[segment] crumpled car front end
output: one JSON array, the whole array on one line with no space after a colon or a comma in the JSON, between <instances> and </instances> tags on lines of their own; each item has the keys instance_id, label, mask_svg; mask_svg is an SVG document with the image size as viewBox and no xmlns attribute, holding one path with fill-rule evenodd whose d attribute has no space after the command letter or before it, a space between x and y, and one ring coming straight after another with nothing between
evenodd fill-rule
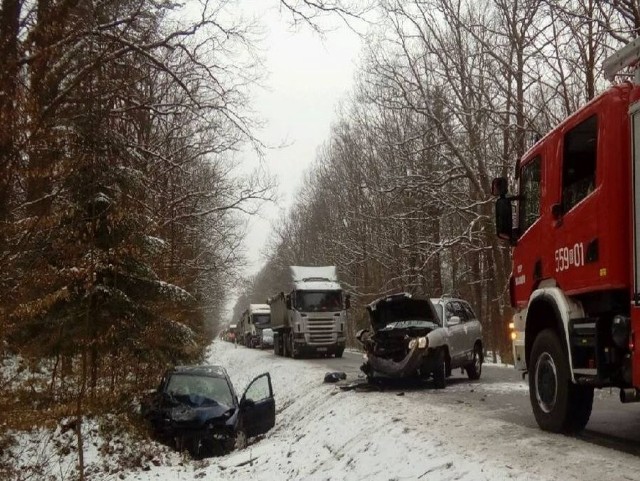
<instances>
[{"instance_id":1,"label":"crumpled car front end","mask_svg":"<svg viewBox=\"0 0 640 481\"><path fill-rule=\"evenodd\" d=\"M156 433L162 438L173 443L178 450L186 450L195 456L207 453L223 452L233 450L238 421L238 408L218 404L213 406L192 406L185 404L180 404L163 410L161 422L156 425Z\"/></svg>"},{"instance_id":2,"label":"crumpled car front end","mask_svg":"<svg viewBox=\"0 0 640 481\"><path fill-rule=\"evenodd\" d=\"M435 363L430 346L430 333L439 327L439 319L429 299L415 299L409 294L403 293L379 299L367 306L372 330L361 330L356 336L365 349L365 362L361 368L368 378L380 377L401 378L428 375L434 368Z\"/></svg>"}]
</instances>

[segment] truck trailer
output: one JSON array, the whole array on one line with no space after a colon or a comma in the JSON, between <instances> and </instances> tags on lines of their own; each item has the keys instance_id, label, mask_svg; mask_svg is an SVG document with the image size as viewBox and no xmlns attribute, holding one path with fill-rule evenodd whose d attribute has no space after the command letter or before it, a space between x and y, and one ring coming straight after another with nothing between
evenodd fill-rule
<instances>
[{"instance_id":1,"label":"truck trailer","mask_svg":"<svg viewBox=\"0 0 640 481\"><path fill-rule=\"evenodd\" d=\"M338 280L335 266L290 266L290 284L286 290L270 298L268 302L271 314L271 327L274 332L274 354L296 358L306 354L313 355L334 355L341 358L345 347L345 339L347 324L347 310L349 306L349 296L345 295Z\"/></svg>"},{"instance_id":2,"label":"truck trailer","mask_svg":"<svg viewBox=\"0 0 640 481\"><path fill-rule=\"evenodd\" d=\"M591 414L595 388L618 387L622 403L640 401L640 223L640 68L640 42L639 38L604 62L605 77L611 81L624 68L636 66L635 80L614 85L555 127L531 148L516 164L517 195L507 195L507 178L494 179L491 190L496 197L496 228L498 236L511 244L513 263L510 284L511 304L515 312L511 325L515 366L529 376L530 403L537 422L543 430L572 434L585 428ZM515 225L512 216L514 203L517 216Z\"/></svg>"}]
</instances>

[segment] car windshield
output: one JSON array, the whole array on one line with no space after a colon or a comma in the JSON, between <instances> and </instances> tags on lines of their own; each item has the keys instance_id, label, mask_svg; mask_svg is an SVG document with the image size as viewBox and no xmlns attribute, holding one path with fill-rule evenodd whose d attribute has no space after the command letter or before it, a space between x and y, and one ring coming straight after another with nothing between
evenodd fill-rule
<instances>
[{"instance_id":1,"label":"car windshield","mask_svg":"<svg viewBox=\"0 0 640 481\"><path fill-rule=\"evenodd\" d=\"M226 379L218 377L205 376L190 374L174 373L169 379L165 391L177 400L181 402L186 402L190 404L222 404L228 406L233 406L233 396L229 385Z\"/></svg>"},{"instance_id":2,"label":"car windshield","mask_svg":"<svg viewBox=\"0 0 640 481\"><path fill-rule=\"evenodd\" d=\"M338 311L342 309L342 298L341 291L298 291L296 294L296 308L300 311L306 312L311 311Z\"/></svg>"},{"instance_id":3,"label":"car windshield","mask_svg":"<svg viewBox=\"0 0 640 481\"><path fill-rule=\"evenodd\" d=\"M439 326L435 322L428 320L413 319L411 320L403 320L391 322L387 324L385 328L390 329L400 329L423 328L429 328L433 329Z\"/></svg>"},{"instance_id":4,"label":"car windshield","mask_svg":"<svg viewBox=\"0 0 640 481\"><path fill-rule=\"evenodd\" d=\"M257 328L258 327L264 326L270 324L270 314L254 314L253 317L253 321Z\"/></svg>"}]
</instances>

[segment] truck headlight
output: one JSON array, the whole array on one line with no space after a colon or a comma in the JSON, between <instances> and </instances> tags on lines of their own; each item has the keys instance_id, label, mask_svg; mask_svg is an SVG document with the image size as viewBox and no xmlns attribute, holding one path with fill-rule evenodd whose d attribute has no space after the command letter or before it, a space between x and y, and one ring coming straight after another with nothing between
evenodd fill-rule
<instances>
[{"instance_id":1,"label":"truck headlight","mask_svg":"<svg viewBox=\"0 0 640 481\"><path fill-rule=\"evenodd\" d=\"M428 345L428 341L427 337L421 337L417 339L418 344L418 348L421 349L425 349Z\"/></svg>"},{"instance_id":2,"label":"truck headlight","mask_svg":"<svg viewBox=\"0 0 640 481\"><path fill-rule=\"evenodd\" d=\"M415 339L413 339L409 342L408 347L411 350L415 348L418 343L419 342Z\"/></svg>"}]
</instances>

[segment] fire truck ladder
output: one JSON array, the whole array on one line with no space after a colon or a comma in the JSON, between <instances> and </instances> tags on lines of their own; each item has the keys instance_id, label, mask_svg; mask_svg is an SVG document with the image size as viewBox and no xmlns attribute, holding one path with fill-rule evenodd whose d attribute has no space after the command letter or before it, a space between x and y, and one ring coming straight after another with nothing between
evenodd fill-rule
<instances>
[{"instance_id":1,"label":"fire truck ladder","mask_svg":"<svg viewBox=\"0 0 640 481\"><path fill-rule=\"evenodd\" d=\"M614 80L616 75L620 74L622 70L632 66L636 68L633 73L634 83L640 84L640 37L639 37L607 58L603 62L603 70L605 79L612 81Z\"/></svg>"}]
</instances>

